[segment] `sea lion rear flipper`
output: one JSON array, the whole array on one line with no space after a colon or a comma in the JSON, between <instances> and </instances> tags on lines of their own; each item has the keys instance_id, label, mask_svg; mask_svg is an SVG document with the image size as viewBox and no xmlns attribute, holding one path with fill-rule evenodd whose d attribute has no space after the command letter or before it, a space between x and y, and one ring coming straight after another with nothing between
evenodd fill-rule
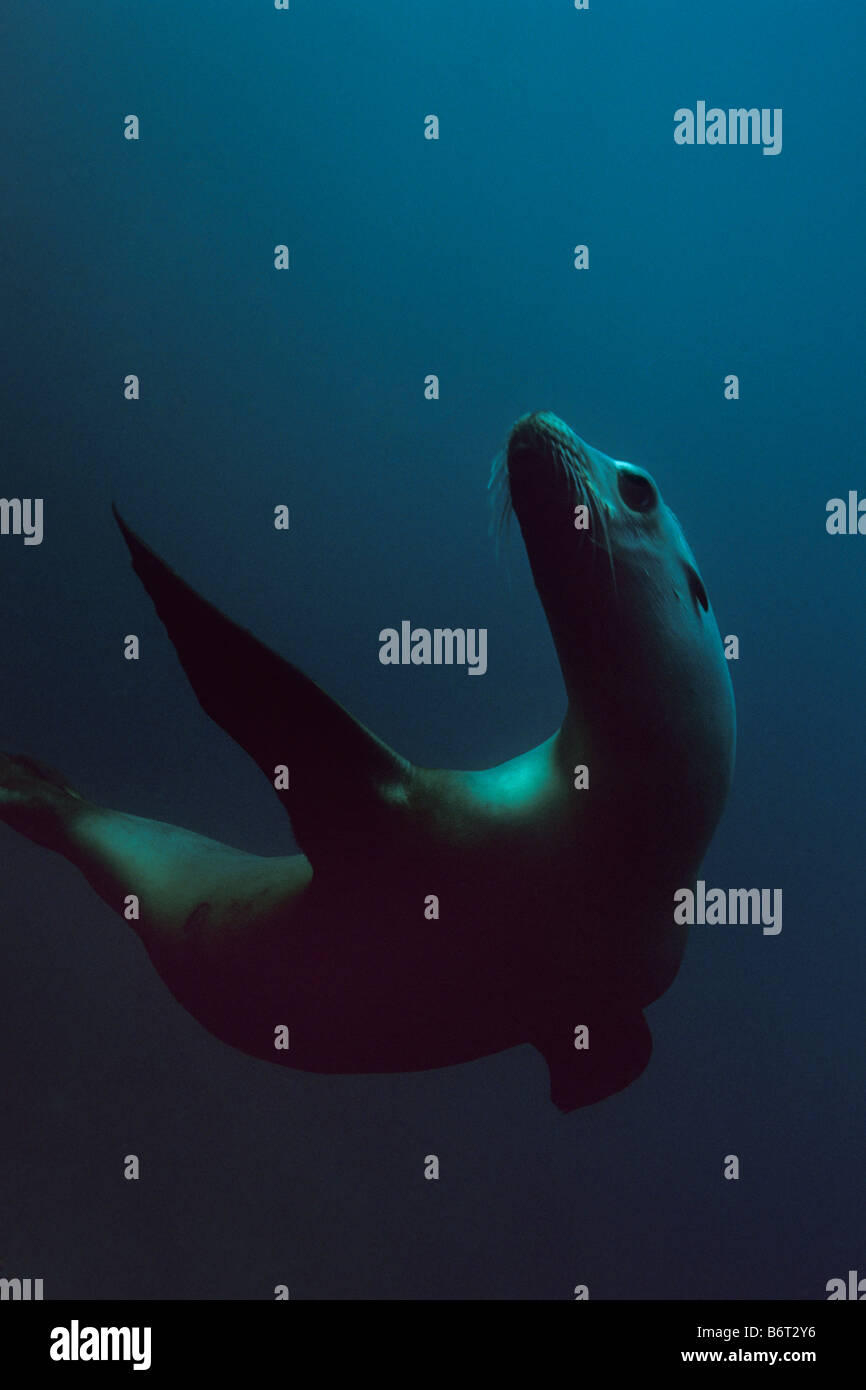
<instances>
[{"instance_id":1,"label":"sea lion rear flipper","mask_svg":"<svg viewBox=\"0 0 866 1390\"><path fill-rule=\"evenodd\" d=\"M354 718L314 682L199 595L127 526L114 505L114 514L129 549L135 571L150 596L203 710L249 754L274 787L278 764L289 769L289 789L278 791L302 850L315 865L368 834L377 810L388 804L399 803L413 767Z\"/></svg>"}]
</instances>

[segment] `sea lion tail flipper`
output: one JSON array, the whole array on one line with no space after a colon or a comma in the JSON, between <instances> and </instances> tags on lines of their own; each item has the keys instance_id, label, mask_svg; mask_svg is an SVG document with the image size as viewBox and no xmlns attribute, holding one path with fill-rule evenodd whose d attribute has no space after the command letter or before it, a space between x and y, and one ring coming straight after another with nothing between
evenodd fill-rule
<instances>
[{"instance_id":1,"label":"sea lion tail flipper","mask_svg":"<svg viewBox=\"0 0 866 1390\"><path fill-rule=\"evenodd\" d=\"M358 841L372 832L376 812L402 801L413 766L385 744L299 670L222 613L187 584L127 525L113 503L116 519L131 554L133 567L153 602L197 698L205 712L251 756L274 787L290 817L298 843L313 865L345 848L345 839ZM279 788L277 767L288 768L288 789Z\"/></svg>"},{"instance_id":2,"label":"sea lion tail flipper","mask_svg":"<svg viewBox=\"0 0 866 1390\"><path fill-rule=\"evenodd\" d=\"M552 1101L563 1113L595 1103L625 1088L645 1071L652 1052L652 1035L641 1010L625 1013L604 1010L573 1029L566 1024L554 1031L545 1028L545 1036L531 1039L547 1061L550 1076ZM586 1029L578 1036L579 1027Z\"/></svg>"}]
</instances>

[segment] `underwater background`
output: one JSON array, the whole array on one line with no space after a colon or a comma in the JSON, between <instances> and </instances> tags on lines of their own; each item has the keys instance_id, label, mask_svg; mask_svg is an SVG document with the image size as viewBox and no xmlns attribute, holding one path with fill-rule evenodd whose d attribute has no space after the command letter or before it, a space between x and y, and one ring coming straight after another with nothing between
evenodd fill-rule
<instances>
[{"instance_id":1,"label":"underwater background","mask_svg":"<svg viewBox=\"0 0 866 1390\"><path fill-rule=\"evenodd\" d=\"M457 1068L394 1076L313 1076L250 1059L211 1037L168 994L135 935L69 864L0 826L1 1040L0 1273L44 1278L46 1298L269 1299L280 1282L298 1299L567 1299L584 1283L593 1299L824 1299L827 1280L865 1269L863 977L864 537L827 535L826 502L866 485L863 457L864 8L853 1L731 0L729 4L475 0L183 4L14 2L1 15L3 496L44 498L44 543L1 536L2 747L55 763L87 797L268 855L292 850L289 824L255 766L201 711L126 554L109 502L204 595L293 661L401 753L428 767L492 766L544 740L564 715L562 679L516 525L498 558L489 530L489 463L519 413L549 408L609 455L647 467L684 525L723 634L737 634L738 760L731 799L702 868L707 885L782 888L784 929L695 926L676 982L648 1011L655 1053L640 1079L603 1103L563 1116L550 1101L546 1062L528 1045ZM421 626L487 627L489 670L380 665L378 632L407 618ZM697 104L783 109L783 150L675 145L673 111ZM125 634L141 635L142 660L122 660ZM141 1180L122 1180L127 1153L140 1155ZM423 1180L425 1154L440 1156L440 1181ZM124 400L126 374L141 376L141 400ZM122 138L127 113L140 116L141 139ZM291 270L274 271L278 243L291 247ZM740 1156L740 1180L723 1179L725 1155ZM589 270L574 270L573 246L589 245ZM272 527L278 503L291 508L289 532ZM424 399L426 374L440 376L440 400ZM423 138L427 114L439 115L440 140ZM724 399L727 374L739 376L740 399Z\"/></svg>"}]
</instances>

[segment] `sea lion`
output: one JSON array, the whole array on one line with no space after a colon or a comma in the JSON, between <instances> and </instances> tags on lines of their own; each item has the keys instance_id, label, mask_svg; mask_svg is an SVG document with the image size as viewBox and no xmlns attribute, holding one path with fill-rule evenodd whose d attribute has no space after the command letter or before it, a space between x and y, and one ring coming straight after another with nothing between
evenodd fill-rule
<instances>
[{"instance_id":1,"label":"sea lion","mask_svg":"<svg viewBox=\"0 0 866 1390\"><path fill-rule=\"evenodd\" d=\"M561 727L543 743L497 767L472 772L420 768L387 746L304 675L198 595L115 514L133 560L204 711L250 754L274 788L281 764L289 768L289 789L277 790L303 853L268 859L234 850L184 830L97 807L41 763L6 755L0 764L0 813L14 828L69 857L115 910L135 893L142 914L133 924L159 973L178 1000L213 1034L255 1057L316 1072L402 1072L465 1062L530 1041L549 1062L552 1100L565 1111L600 1100L630 1083L646 1067L652 1043L642 1010L671 984L682 959L686 929L673 923L674 891L694 880L729 790L735 745L734 702L721 640L694 557L649 473L594 449L549 411L520 418L494 467L490 484L517 516L561 667L569 704ZM439 917L424 911L436 896Z\"/></svg>"}]
</instances>

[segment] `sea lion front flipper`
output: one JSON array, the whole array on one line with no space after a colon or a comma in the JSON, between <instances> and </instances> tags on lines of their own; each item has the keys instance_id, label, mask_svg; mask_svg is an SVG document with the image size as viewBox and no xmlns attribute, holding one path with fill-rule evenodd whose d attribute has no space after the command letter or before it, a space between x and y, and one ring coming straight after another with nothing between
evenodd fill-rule
<instances>
[{"instance_id":1,"label":"sea lion front flipper","mask_svg":"<svg viewBox=\"0 0 866 1390\"><path fill-rule=\"evenodd\" d=\"M576 1029L565 1023L554 1030L549 1025L542 1030L537 1030L531 1040L547 1061L550 1076L552 1101L564 1113L602 1100L628 1086L645 1070L652 1052L652 1037L645 1017L639 1009L623 1013L614 1008L585 1018L585 1032L580 1039L581 1047L575 1047ZM584 1010L573 1010L577 1016L583 1016Z\"/></svg>"},{"instance_id":2,"label":"sea lion front flipper","mask_svg":"<svg viewBox=\"0 0 866 1390\"><path fill-rule=\"evenodd\" d=\"M300 846L314 866L331 857L344 864L346 851L368 839L383 807L401 803L412 774L412 765L381 741L305 675L198 594L131 530L113 505L114 514L130 552L134 569L150 596L198 700L205 712L251 756L274 787L277 766L284 765L289 769L289 790L277 790Z\"/></svg>"}]
</instances>

